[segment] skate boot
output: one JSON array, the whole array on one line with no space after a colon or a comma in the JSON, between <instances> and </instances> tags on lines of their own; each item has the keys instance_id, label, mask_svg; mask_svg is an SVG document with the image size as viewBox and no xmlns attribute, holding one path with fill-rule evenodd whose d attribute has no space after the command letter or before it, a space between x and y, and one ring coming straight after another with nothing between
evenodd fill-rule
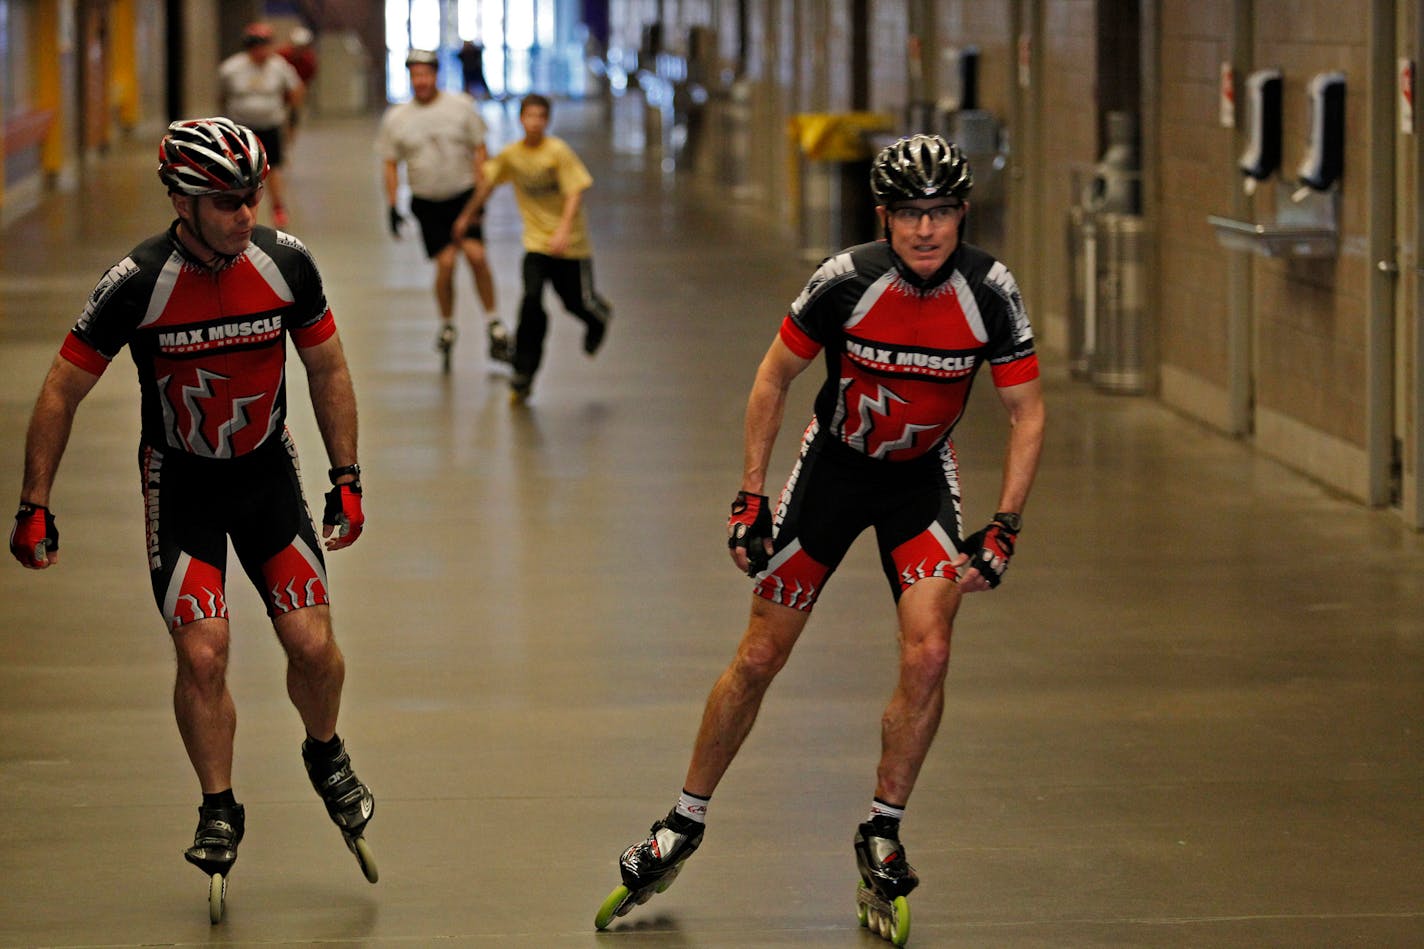
<instances>
[{"instance_id":1,"label":"skate boot","mask_svg":"<svg viewBox=\"0 0 1424 949\"><path fill-rule=\"evenodd\" d=\"M454 323L448 321L443 324L436 341L436 349L441 353L442 363L442 371L447 374L450 372L453 354L453 349L458 336L458 331Z\"/></svg>"},{"instance_id":2,"label":"skate boot","mask_svg":"<svg viewBox=\"0 0 1424 949\"><path fill-rule=\"evenodd\" d=\"M245 813L242 804L215 807L199 806L199 819L192 846L185 851L184 858L209 876L209 899L210 921L215 924L223 920L227 878L237 857L237 848L243 836L245 827Z\"/></svg>"},{"instance_id":3,"label":"skate boot","mask_svg":"<svg viewBox=\"0 0 1424 949\"><path fill-rule=\"evenodd\" d=\"M355 775L343 743L339 743L337 755L328 759L313 751L311 741L303 744L303 759L310 781L325 804L331 818L340 831L348 847L356 857L366 878L372 883L376 883L379 877L373 854L363 835L364 829L374 813L374 797L370 791Z\"/></svg>"},{"instance_id":4,"label":"skate boot","mask_svg":"<svg viewBox=\"0 0 1424 949\"><path fill-rule=\"evenodd\" d=\"M521 406L527 403L532 393L532 376L523 373L515 372L510 379L509 403L514 406Z\"/></svg>"},{"instance_id":5,"label":"skate boot","mask_svg":"<svg viewBox=\"0 0 1424 949\"><path fill-rule=\"evenodd\" d=\"M604 930L614 918L625 915L634 907L646 902L656 893L664 892L672 885L685 861L700 845L705 829L703 824L677 814L675 808L663 819L653 824L647 838L629 847L620 858L620 871L623 883L613 891L601 906L595 920L596 929Z\"/></svg>"},{"instance_id":6,"label":"skate boot","mask_svg":"<svg viewBox=\"0 0 1424 949\"><path fill-rule=\"evenodd\" d=\"M877 817L872 821L860 824L855 835L854 846L861 881L857 889L857 917L861 926L868 928L896 946L905 946L910 934L910 915L907 896L918 884L918 876L908 863L898 836L898 822L882 817Z\"/></svg>"},{"instance_id":7,"label":"skate boot","mask_svg":"<svg viewBox=\"0 0 1424 949\"><path fill-rule=\"evenodd\" d=\"M509 363L513 358L513 346L507 329L499 319L490 319L487 325L488 349L488 356L491 361Z\"/></svg>"}]
</instances>

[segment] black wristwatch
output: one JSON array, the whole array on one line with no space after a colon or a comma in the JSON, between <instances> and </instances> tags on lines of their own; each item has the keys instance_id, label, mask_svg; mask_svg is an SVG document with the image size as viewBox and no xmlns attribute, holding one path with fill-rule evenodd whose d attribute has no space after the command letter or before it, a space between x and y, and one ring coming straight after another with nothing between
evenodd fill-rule
<instances>
[{"instance_id":1,"label":"black wristwatch","mask_svg":"<svg viewBox=\"0 0 1424 949\"><path fill-rule=\"evenodd\" d=\"M1002 526L1011 532L1016 534L1020 532L1022 528L1022 515L1016 512L996 512L993 516L992 521Z\"/></svg>"},{"instance_id":2,"label":"black wristwatch","mask_svg":"<svg viewBox=\"0 0 1424 949\"><path fill-rule=\"evenodd\" d=\"M333 485L337 484L340 478L348 475L353 476L356 482L360 481L361 468L359 464L352 464L344 466L331 468L328 473L330 481Z\"/></svg>"}]
</instances>

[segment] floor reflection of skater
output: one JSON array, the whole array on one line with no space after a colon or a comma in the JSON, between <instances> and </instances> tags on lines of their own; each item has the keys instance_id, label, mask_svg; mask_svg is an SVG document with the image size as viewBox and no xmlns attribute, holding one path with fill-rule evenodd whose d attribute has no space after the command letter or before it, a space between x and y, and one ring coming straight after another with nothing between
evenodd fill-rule
<instances>
[{"instance_id":1,"label":"floor reflection of skater","mask_svg":"<svg viewBox=\"0 0 1424 949\"><path fill-rule=\"evenodd\" d=\"M757 371L746 409L743 479L728 520L728 543L735 566L755 578L750 619L734 658L710 691L682 790L670 812L620 858L622 883L596 917L600 928L667 883L702 840L709 801L749 733L770 684L789 659L821 591L859 533L874 526L883 570L898 608L899 680L881 720L881 750L868 817L856 828L854 850L862 881L862 920L901 945L909 934L907 895L919 881L899 840L899 825L940 722L953 623L964 595L997 587L1009 564L1042 447L1045 415L1032 333L1014 278L1002 263L959 239L973 181L963 153L940 137L918 135L887 146L872 163L871 184L885 239L846 249L823 263L790 308ZM954 430L976 373L986 367L1007 414L1010 428L996 512L990 523L964 540ZM794 470L774 508L766 493L767 470L792 381L825 354L827 372Z\"/></svg>"},{"instance_id":2,"label":"floor reflection of skater","mask_svg":"<svg viewBox=\"0 0 1424 949\"><path fill-rule=\"evenodd\" d=\"M174 644L177 670L173 701L179 731L202 792L198 827L186 858L212 877L209 911L220 919L224 881L244 832L245 814L232 789L236 706L227 683L230 631L225 589L228 543L258 590L287 659L287 690L307 733L301 752L309 777L352 846L372 814L374 799L356 777L336 729L346 663L333 635L322 545L308 513L286 417L285 354L289 335L306 372L313 412L327 452L333 489L325 497L322 534L327 551L346 548L362 534L363 522L355 395L344 354L313 258L297 239L255 223L269 164L256 133L223 117L173 123L161 143L159 173L177 217L167 230L140 243L100 280L48 371L29 423L20 503L10 541L11 554L28 568L47 569L59 561L59 533L50 507L52 489L77 408L126 345L137 365L142 401L139 460L145 503L148 559L153 595Z\"/></svg>"}]
</instances>

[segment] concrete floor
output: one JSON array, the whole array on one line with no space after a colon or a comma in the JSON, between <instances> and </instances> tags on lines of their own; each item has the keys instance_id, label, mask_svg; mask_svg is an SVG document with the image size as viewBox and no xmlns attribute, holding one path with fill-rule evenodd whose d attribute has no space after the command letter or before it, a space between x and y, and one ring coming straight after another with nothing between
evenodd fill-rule
<instances>
[{"instance_id":1,"label":"concrete floor","mask_svg":"<svg viewBox=\"0 0 1424 949\"><path fill-rule=\"evenodd\" d=\"M599 286L618 308L607 346L595 361L579 352L580 327L555 309L549 361L527 409L507 406L503 378L484 364L469 277L459 277L466 338L450 378L438 374L428 268L416 240L387 239L370 120L316 122L294 149L292 228L316 254L357 378L369 529L357 546L329 557L338 633L350 666L341 730L379 804L369 835L383 878L368 886L308 787L297 754L302 729L285 696L281 656L254 595L234 571L232 681L240 717L236 786L249 822L223 925L208 925L203 878L182 860L199 795L170 714L171 648L149 597L135 465L137 394L124 356L83 406L55 494L65 562L44 574L0 568L0 946L256 944L705 947L885 945L854 925L851 833L871 798L880 713L894 674L893 612L869 542L852 550L711 808L709 836L674 888L599 936L591 917L617 879L616 856L674 801L704 696L741 633L750 589L724 556L723 515L740 477L741 411L754 366L809 271L797 252L720 193L645 160L628 102L608 122L598 107L558 104L553 125L585 155L599 182L590 196ZM1424 945L1424 539L1142 399L1103 396L1067 379L1060 354L1046 353L1049 445L1008 583L962 611L943 727L904 824L907 849L919 872L913 947L1399 947ZM99 274L168 217L147 141L122 150L0 235L0 485L19 485L24 424L44 370ZM1003 416L984 384L959 435L970 521L988 517L997 487ZM518 223L508 193L497 197L489 226L503 313L512 315L518 298ZM311 472L325 468L299 368L293 368L293 429ZM776 467L785 472L817 378L797 384ZM512 121L490 113L498 143L516 134Z\"/></svg>"}]
</instances>

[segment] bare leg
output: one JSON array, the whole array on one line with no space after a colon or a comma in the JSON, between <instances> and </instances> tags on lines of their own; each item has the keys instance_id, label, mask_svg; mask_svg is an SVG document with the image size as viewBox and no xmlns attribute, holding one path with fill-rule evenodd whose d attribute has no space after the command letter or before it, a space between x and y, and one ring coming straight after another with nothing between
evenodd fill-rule
<instances>
[{"instance_id":1,"label":"bare leg","mask_svg":"<svg viewBox=\"0 0 1424 949\"><path fill-rule=\"evenodd\" d=\"M809 617L808 613L772 603L759 597L753 597L750 621L735 657L711 690L700 726L684 786L687 791L702 797L710 797L753 726L763 698L774 677L784 666Z\"/></svg>"},{"instance_id":2,"label":"bare leg","mask_svg":"<svg viewBox=\"0 0 1424 949\"><path fill-rule=\"evenodd\" d=\"M464 254L471 268L477 291L484 311L488 318L494 318L496 308L495 285L488 263L484 244L480 241L472 239L464 239L461 246Z\"/></svg>"},{"instance_id":3,"label":"bare leg","mask_svg":"<svg viewBox=\"0 0 1424 949\"><path fill-rule=\"evenodd\" d=\"M264 182L264 186L270 198L274 210L285 208L284 177L280 169L276 167L271 167Z\"/></svg>"},{"instance_id":4,"label":"bare leg","mask_svg":"<svg viewBox=\"0 0 1424 949\"><path fill-rule=\"evenodd\" d=\"M345 671L344 658L334 639L328 606L318 605L279 615L273 620L274 629L288 658L287 684L289 697L299 713L309 735L321 741L328 741L335 735Z\"/></svg>"},{"instance_id":5,"label":"bare leg","mask_svg":"<svg viewBox=\"0 0 1424 949\"><path fill-rule=\"evenodd\" d=\"M233 748L236 724L235 704L226 682L229 648L229 625L226 619L205 619L182 626L172 634L177 660L177 668L173 702L178 729L203 792L215 793L231 788Z\"/></svg>"},{"instance_id":6,"label":"bare leg","mask_svg":"<svg viewBox=\"0 0 1424 949\"><path fill-rule=\"evenodd\" d=\"M457 252L455 245L451 244L440 251L434 259L436 267L434 282L434 290L438 308L441 319L448 323L454 319L454 269Z\"/></svg>"},{"instance_id":7,"label":"bare leg","mask_svg":"<svg viewBox=\"0 0 1424 949\"><path fill-rule=\"evenodd\" d=\"M939 726L944 704L944 684L949 660L952 623L962 597L955 582L947 579L924 579L904 591L899 603L901 656L899 682L882 719L882 754L877 773L876 798L899 807L907 803Z\"/></svg>"}]
</instances>

